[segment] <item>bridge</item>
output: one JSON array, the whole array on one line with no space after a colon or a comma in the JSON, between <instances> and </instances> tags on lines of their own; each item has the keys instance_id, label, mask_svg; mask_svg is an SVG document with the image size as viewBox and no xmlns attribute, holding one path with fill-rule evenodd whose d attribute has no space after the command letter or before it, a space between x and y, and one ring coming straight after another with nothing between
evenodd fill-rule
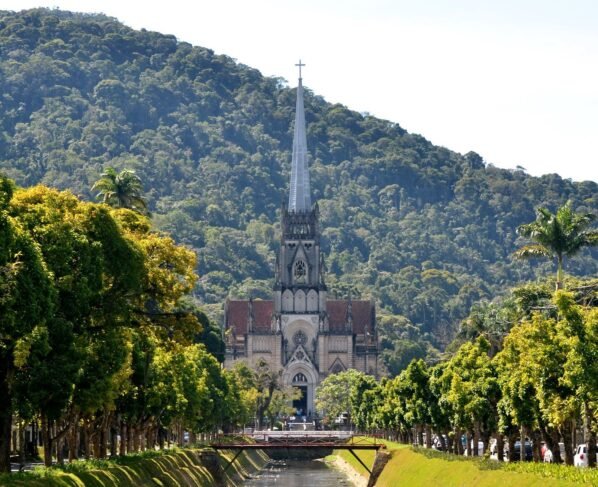
<instances>
[{"instance_id":1,"label":"bridge","mask_svg":"<svg viewBox=\"0 0 598 487\"><path fill-rule=\"evenodd\" d=\"M290 450L341 449L348 450L371 475L371 470L358 456L354 451L359 450L377 450L387 448L377 437L371 437L357 436L351 432L341 431L257 431L251 434L239 435L220 435L209 445L216 450L236 450L236 453L224 468L225 472L244 450Z\"/></svg>"}]
</instances>

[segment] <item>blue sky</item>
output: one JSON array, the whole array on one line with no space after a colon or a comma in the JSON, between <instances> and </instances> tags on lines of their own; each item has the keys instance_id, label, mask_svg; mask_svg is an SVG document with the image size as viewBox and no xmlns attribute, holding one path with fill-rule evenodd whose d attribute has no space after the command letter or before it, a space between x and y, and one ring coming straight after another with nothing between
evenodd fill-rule
<instances>
[{"instance_id":1,"label":"blue sky","mask_svg":"<svg viewBox=\"0 0 598 487\"><path fill-rule=\"evenodd\" d=\"M284 77L292 86L297 82L295 64L300 57L306 64L303 84L328 100L396 122L411 132L419 133L435 143L463 153L473 149L495 166L513 168L519 165L535 176L555 172L566 178L598 180L598 2L587 0L502 0L498 1L450 0L343 0L194 0L145 1L107 0L0 0L0 9L16 10L39 6L91 12L99 11L118 18L129 26L173 34L181 40L207 47L260 70L264 75Z\"/></svg>"}]
</instances>

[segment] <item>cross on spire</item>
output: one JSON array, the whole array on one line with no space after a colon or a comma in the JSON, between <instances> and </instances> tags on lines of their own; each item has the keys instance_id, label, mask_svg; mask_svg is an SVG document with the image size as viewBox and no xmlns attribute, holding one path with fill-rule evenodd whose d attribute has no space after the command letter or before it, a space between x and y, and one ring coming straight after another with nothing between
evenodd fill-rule
<instances>
[{"instance_id":1,"label":"cross on spire","mask_svg":"<svg viewBox=\"0 0 598 487\"><path fill-rule=\"evenodd\" d=\"M299 79L301 79L301 67L306 66L306 65L301 62L301 61L300 59L298 64L295 64L295 66L299 67Z\"/></svg>"},{"instance_id":2,"label":"cross on spire","mask_svg":"<svg viewBox=\"0 0 598 487\"><path fill-rule=\"evenodd\" d=\"M306 65L299 60L299 63L295 65L299 68L299 79L297 89L297 97L295 119L291 168L291 177L288 210L294 212L307 212L311 210L311 203L306 134L303 92L301 73L301 68Z\"/></svg>"}]
</instances>

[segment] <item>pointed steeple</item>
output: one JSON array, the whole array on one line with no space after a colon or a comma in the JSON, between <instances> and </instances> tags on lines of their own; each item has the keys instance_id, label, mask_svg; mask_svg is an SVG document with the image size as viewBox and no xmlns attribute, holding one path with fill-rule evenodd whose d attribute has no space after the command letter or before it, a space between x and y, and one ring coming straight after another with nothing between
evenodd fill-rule
<instances>
[{"instance_id":1,"label":"pointed steeple","mask_svg":"<svg viewBox=\"0 0 598 487\"><path fill-rule=\"evenodd\" d=\"M292 160L291 180L289 198L288 210L296 212L308 212L311 208L310 183L309 178L306 134L301 67L306 66L299 61L299 80L297 90L296 113L294 132Z\"/></svg>"}]
</instances>

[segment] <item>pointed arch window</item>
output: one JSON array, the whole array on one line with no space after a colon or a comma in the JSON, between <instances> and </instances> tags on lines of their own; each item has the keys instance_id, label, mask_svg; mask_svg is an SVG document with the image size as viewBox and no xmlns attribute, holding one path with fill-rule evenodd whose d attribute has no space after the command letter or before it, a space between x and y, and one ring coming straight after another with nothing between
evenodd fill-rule
<instances>
[{"instance_id":1,"label":"pointed arch window","mask_svg":"<svg viewBox=\"0 0 598 487\"><path fill-rule=\"evenodd\" d=\"M293 379L293 383L307 383L308 381L306 376L302 373L297 373Z\"/></svg>"},{"instance_id":2,"label":"pointed arch window","mask_svg":"<svg viewBox=\"0 0 598 487\"><path fill-rule=\"evenodd\" d=\"M293 275L295 283L307 283L307 266L306 262L302 259L298 259L294 264L293 269Z\"/></svg>"}]
</instances>

